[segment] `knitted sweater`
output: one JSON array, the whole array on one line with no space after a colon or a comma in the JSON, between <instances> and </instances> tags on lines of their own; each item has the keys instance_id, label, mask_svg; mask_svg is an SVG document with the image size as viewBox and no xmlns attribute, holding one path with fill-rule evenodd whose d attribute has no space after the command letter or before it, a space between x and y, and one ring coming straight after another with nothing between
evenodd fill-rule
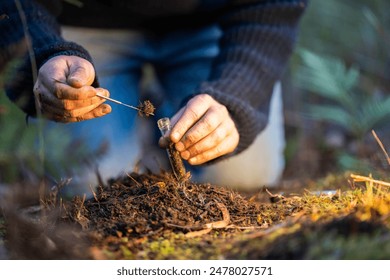
<instances>
[{"instance_id":1,"label":"knitted sweater","mask_svg":"<svg viewBox=\"0 0 390 280\"><path fill-rule=\"evenodd\" d=\"M266 126L270 100L274 83L282 76L295 42L299 20L307 4L307 0L171 0L164 1L144 0L101 0L97 1L85 0L83 8L75 7L58 0L19 0L22 5L38 69L50 58L60 55L75 55L93 62L87 51L76 43L65 41L60 34L60 23L70 25L121 28L131 28L155 33L168 32L177 28L194 28L217 22L221 26L222 34L219 54L215 60L209 79L201 83L194 94L207 93L226 106L235 122L240 135L240 141L235 153L239 153L250 145L256 137ZM0 16L6 14L0 22L0 64L8 60L9 48L21 40L25 36L21 18L14 0L0 0ZM29 56L26 54L18 73L6 86L7 95L29 115L35 115L33 95L33 80Z\"/></svg>"}]
</instances>

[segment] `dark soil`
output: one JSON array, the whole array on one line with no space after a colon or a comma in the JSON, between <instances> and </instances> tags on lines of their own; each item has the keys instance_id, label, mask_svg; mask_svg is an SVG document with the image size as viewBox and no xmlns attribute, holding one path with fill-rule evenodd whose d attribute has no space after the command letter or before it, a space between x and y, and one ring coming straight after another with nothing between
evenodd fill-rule
<instances>
[{"instance_id":1,"label":"dark soil","mask_svg":"<svg viewBox=\"0 0 390 280\"><path fill-rule=\"evenodd\" d=\"M295 203L281 204L259 203L255 195L251 199L247 199L239 193L229 189L208 184L197 184L190 181L177 182L172 174L166 173L159 175L145 174L141 175L134 173L124 178L113 180L103 187L99 187L93 198L85 201L79 197L75 198L72 202L64 204L65 211L62 218L78 224L93 240L95 246L104 246L109 242L111 251L119 250L122 239L133 240L147 237L155 239L170 234L182 234L189 238L205 235L214 230L223 230L225 235L232 235L243 230L267 228L274 223L280 221L301 209L299 205Z\"/></svg>"}]
</instances>

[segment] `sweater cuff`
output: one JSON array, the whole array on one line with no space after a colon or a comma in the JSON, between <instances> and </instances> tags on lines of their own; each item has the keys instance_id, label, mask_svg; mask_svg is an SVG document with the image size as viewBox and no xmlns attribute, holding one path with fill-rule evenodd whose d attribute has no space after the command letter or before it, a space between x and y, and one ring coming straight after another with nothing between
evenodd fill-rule
<instances>
[{"instance_id":1,"label":"sweater cuff","mask_svg":"<svg viewBox=\"0 0 390 280\"><path fill-rule=\"evenodd\" d=\"M10 100L14 102L19 107L27 114L34 117L36 116L36 110L33 90L34 84L34 79L31 68L32 66L30 58L26 55L20 67L16 68L12 78L5 86L6 93ZM37 67L37 71L39 71L40 67L51 58L61 55L77 56L87 60L93 64L90 56L84 48L72 42L62 42L47 48L37 49L33 49L36 54L35 58ZM92 86L95 87L99 87L99 82L96 76Z\"/></svg>"}]
</instances>

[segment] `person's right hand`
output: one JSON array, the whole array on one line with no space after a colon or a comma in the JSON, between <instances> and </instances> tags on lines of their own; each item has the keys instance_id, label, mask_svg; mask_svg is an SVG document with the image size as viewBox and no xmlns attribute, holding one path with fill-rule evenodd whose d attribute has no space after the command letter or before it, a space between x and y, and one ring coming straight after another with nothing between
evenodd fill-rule
<instances>
[{"instance_id":1,"label":"person's right hand","mask_svg":"<svg viewBox=\"0 0 390 280\"><path fill-rule=\"evenodd\" d=\"M88 61L82 58L75 56L58 56L49 60L39 69L39 73L34 88L34 93L38 101L42 115L46 118L59 122L76 122L95 118L103 116L111 112L111 107L107 104L103 104L104 99L95 95L98 93L107 97L109 96L109 92L102 88L95 88L91 86L95 78L95 71L92 64Z\"/></svg>"}]
</instances>

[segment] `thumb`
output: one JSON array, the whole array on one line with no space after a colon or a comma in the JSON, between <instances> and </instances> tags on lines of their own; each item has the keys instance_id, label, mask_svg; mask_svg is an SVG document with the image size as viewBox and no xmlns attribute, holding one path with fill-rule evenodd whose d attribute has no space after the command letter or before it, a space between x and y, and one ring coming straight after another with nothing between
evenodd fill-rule
<instances>
[{"instance_id":1,"label":"thumb","mask_svg":"<svg viewBox=\"0 0 390 280\"><path fill-rule=\"evenodd\" d=\"M95 78L95 72L93 67L91 63L88 61L84 59L80 58L77 58L69 64L69 74L67 78L67 83L71 86L76 88L80 88L84 86L90 86L93 82Z\"/></svg>"}]
</instances>

